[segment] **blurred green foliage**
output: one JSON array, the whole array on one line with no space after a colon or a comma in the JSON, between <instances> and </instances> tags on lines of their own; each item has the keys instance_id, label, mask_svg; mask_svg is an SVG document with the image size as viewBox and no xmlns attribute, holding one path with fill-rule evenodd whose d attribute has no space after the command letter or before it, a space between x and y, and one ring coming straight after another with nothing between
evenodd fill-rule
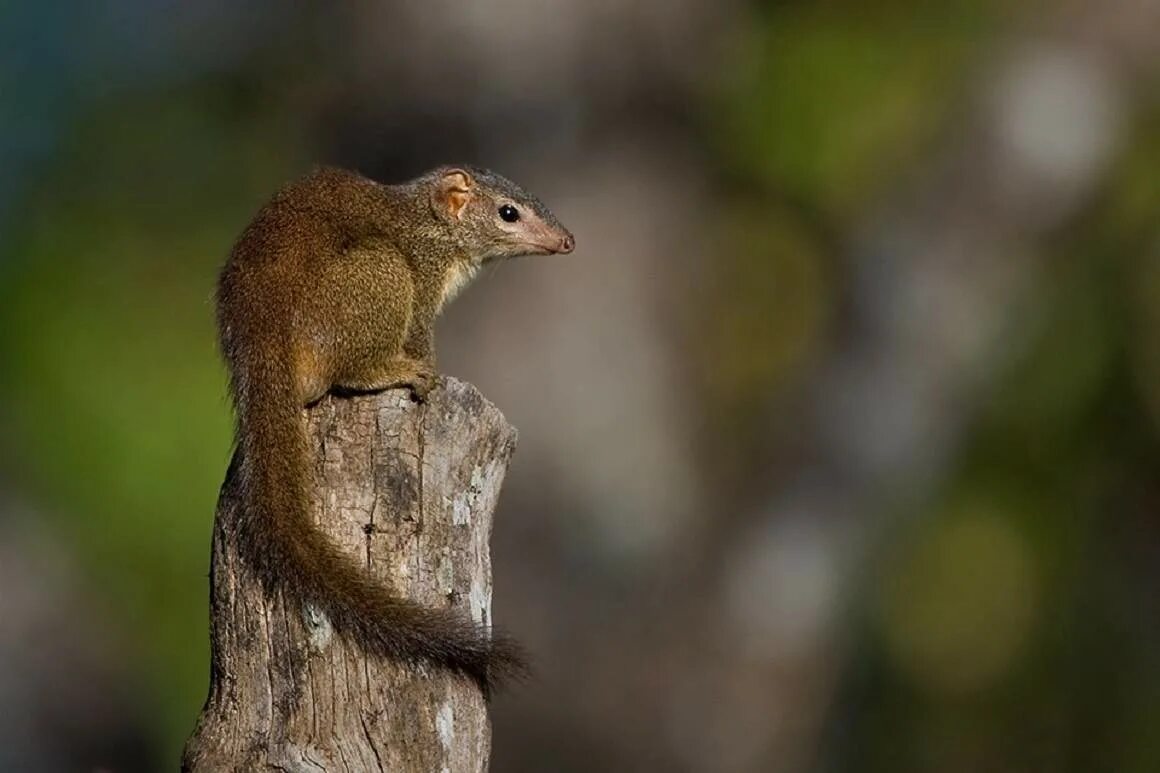
<instances>
[{"instance_id":1,"label":"blurred green foliage","mask_svg":"<svg viewBox=\"0 0 1160 773\"><path fill-rule=\"evenodd\" d=\"M773 3L752 14L723 69L717 114L722 116L716 138L727 166L743 177L755 179L837 217L854 215L869 197L887 190L915 153L915 146L930 141L935 131L941 129L948 112L962 101L961 88L967 66L977 64L978 41L994 22L990 2L955 2L819 3Z\"/></svg>"},{"instance_id":2,"label":"blurred green foliage","mask_svg":"<svg viewBox=\"0 0 1160 773\"><path fill-rule=\"evenodd\" d=\"M159 716L171 751L189 731L208 684L207 578L211 515L230 449L230 422L216 350L212 300L216 271L247 216L294 169L301 147L275 115L233 109L229 88L203 84L187 91L133 95L93 108L64 139L50 170L14 215L9 254L0 272L0 392L7 424L5 442L27 489L58 516L55 523L121 620L117 627L141 633L138 653L165 709Z\"/></svg>"},{"instance_id":3,"label":"blurred green foliage","mask_svg":"<svg viewBox=\"0 0 1160 773\"><path fill-rule=\"evenodd\" d=\"M930 501L892 503L896 520L868 574L853 654L839 766L859 771L1112 770L1141 773L1160 769L1160 679L1154 557L1160 487L1160 260L1155 241L1160 189L1160 113L1140 114L1100 196L1035 255L1047 277L1016 316L991 399L971 420L963 449ZM173 758L192 725L208 685L207 579L211 513L229 454L230 422L215 346L212 300L215 272L250 213L281 183L316 159L287 95L250 89L228 78L205 75L163 88L104 94L70 123L38 181L9 214L0 273L0 451L22 493L53 514L52 525L72 546L124 629L143 633L135 646L155 690L159 729ZM1002 30L1003 9L994 2L903 0L866 5L850 2L775 2L750 10L699 109L707 137L709 172L722 181L725 215L708 226L717 259L703 288L706 313L689 322L690 358L707 396L718 468L757 480L767 474L768 425L754 420L833 346L847 281L839 237L922 160L922 148L953 133L974 70L985 64L981 44ZM297 74L294 49L287 46L262 66Z\"/></svg>"},{"instance_id":4,"label":"blurred green foliage","mask_svg":"<svg viewBox=\"0 0 1160 773\"><path fill-rule=\"evenodd\" d=\"M850 722L833 741L835 769L866 771L1103 770L1160 771L1160 659L1154 650L1160 631L1155 602L1156 503L1160 501L1160 312L1160 256L1155 239L1160 190L1160 124L1153 105L1140 114L1099 196L1034 255L1011 256L1043 265L1043 279L1019 310L995 309L1010 318L988 402L971 418L964 449L931 500L897 502L859 603L864 621L840 715ZM766 439L751 419L759 397L799 376L831 341L845 278L829 238L864 215L878 195L898 187L932 139L953 135L972 75L985 64L979 45L1003 18L994 3L918 3L768 3L755 12L726 67L711 121L720 166L748 195L724 228L710 322L700 327L721 407L714 416L719 431L741 441L720 466L731 470Z\"/></svg>"},{"instance_id":5,"label":"blurred green foliage","mask_svg":"<svg viewBox=\"0 0 1160 773\"><path fill-rule=\"evenodd\" d=\"M1149 375L1154 371L1154 344L1160 331L1154 324L1157 255L1153 219L1160 189L1142 161L1160 151L1160 132L1137 132L1100 202L1049 245L1047 280L1034 289L1030 303L1012 319L1013 335L994 395L974 423L955 470L917 519L905 516L885 539L870 630L877 645L862 661L858 740L843 751L864 770L1112 770L1143 773L1160 768L1160 746L1153 728L1160 717L1160 663L1153 645L1160 637L1160 619L1154 614L1156 505L1160 498L1160 442L1155 421L1145 419L1160 387Z\"/></svg>"},{"instance_id":6,"label":"blurred green foliage","mask_svg":"<svg viewBox=\"0 0 1160 773\"><path fill-rule=\"evenodd\" d=\"M686 327L699 360L712 365L698 371L698 388L719 408L712 414L716 432L731 439L712 463L719 472L740 471L747 474L752 447L765 441L767 433L752 417L767 412L771 395L786 391L823 355L832 333L834 308L839 290L827 245L793 210L760 191L752 196L733 200L725 217L710 230L714 253L730 257L717 266L699 294L712 313L706 314L700 304L687 309Z\"/></svg>"}]
</instances>

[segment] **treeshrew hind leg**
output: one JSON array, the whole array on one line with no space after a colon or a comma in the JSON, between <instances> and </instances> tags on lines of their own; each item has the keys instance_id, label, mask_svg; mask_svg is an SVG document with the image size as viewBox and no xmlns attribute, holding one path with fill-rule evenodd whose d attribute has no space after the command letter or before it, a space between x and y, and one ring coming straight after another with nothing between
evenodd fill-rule
<instances>
[{"instance_id":1,"label":"treeshrew hind leg","mask_svg":"<svg viewBox=\"0 0 1160 773\"><path fill-rule=\"evenodd\" d=\"M393 388L405 387L409 389L416 400L423 402L437 383L437 374L432 365L426 362L404 357L400 357L392 360L379 367L364 373L350 374L336 385L336 390L354 392L370 392Z\"/></svg>"}]
</instances>

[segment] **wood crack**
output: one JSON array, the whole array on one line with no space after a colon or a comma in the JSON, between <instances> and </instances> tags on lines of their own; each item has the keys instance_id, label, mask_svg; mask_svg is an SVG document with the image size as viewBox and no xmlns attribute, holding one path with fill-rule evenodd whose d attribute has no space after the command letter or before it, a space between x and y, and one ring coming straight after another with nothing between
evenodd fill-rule
<instances>
[{"instance_id":1,"label":"wood crack","mask_svg":"<svg viewBox=\"0 0 1160 773\"><path fill-rule=\"evenodd\" d=\"M397 773L428 773L442 768L459 773L484 773L490 752L490 726L483 697L471 682L420 663L395 663L369 655L339 629L319 603L316 625L278 592L268 595L238 556L237 527L243 504L236 484L226 483L230 494L221 498L215 524L212 582L217 602L211 609L212 658L210 696L184 754L184 770L211 772L242 769L315 770L367 769ZM429 397L430 403L416 406L401 399L398 391L341 399L327 397L307 413L311 452L317 461L316 522L337 548L406 598L470 615L472 580L488 596L492 590L486 545L515 430L471 386L447 378ZM441 735L432 706L448 706L455 719L453 736ZM464 507L463 481L476 481L466 502L468 520L453 518L452 506ZM289 619L300 614L301 626Z\"/></svg>"}]
</instances>

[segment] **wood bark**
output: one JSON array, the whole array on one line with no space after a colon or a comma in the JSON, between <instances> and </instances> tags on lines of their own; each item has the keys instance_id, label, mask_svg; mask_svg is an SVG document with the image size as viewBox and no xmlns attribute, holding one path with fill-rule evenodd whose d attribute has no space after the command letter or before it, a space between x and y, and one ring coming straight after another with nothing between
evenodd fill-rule
<instances>
[{"instance_id":1,"label":"wood bark","mask_svg":"<svg viewBox=\"0 0 1160 773\"><path fill-rule=\"evenodd\" d=\"M213 536L211 572L211 680L209 697L185 750L182 768L191 771L269 770L470 773L487 770L490 751L490 726L484 698L471 680L431 668L395 663L369 656L331 627L323 609L295 608L278 594L266 594L236 550L235 527L239 505L235 476L228 474L220 495ZM445 378L425 404L415 404L404 389L346 398L328 396L307 412L315 469L314 503L318 527L378 580L398 594L433 607L452 608L490 625L491 569L489 550L492 516L517 435L497 409L468 384Z\"/></svg>"}]
</instances>

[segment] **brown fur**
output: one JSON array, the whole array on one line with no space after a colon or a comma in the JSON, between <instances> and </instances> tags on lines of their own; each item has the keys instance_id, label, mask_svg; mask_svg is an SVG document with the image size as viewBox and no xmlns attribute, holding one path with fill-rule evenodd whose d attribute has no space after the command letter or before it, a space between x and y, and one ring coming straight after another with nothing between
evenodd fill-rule
<instances>
[{"instance_id":1,"label":"brown fur","mask_svg":"<svg viewBox=\"0 0 1160 773\"><path fill-rule=\"evenodd\" d=\"M244 514L239 523L241 551L269 591L280 590L296 602L325 609L337 631L354 636L370 652L404 661L422 661L471 676L486 690L495 680L522 667L517 646L460 615L394 597L338 551L311 523L308 448L301 410L333 389L364 391L406 386L421 400L435 384L433 325L442 304L488 261L518 255L572 251L572 237L538 201L507 180L485 170L446 167L398 186L385 186L345 170L322 168L284 188L261 210L239 238L219 279L218 314L222 349L229 368L236 415ZM504 204L516 206L521 216L516 223L505 222L497 213Z\"/></svg>"}]
</instances>

